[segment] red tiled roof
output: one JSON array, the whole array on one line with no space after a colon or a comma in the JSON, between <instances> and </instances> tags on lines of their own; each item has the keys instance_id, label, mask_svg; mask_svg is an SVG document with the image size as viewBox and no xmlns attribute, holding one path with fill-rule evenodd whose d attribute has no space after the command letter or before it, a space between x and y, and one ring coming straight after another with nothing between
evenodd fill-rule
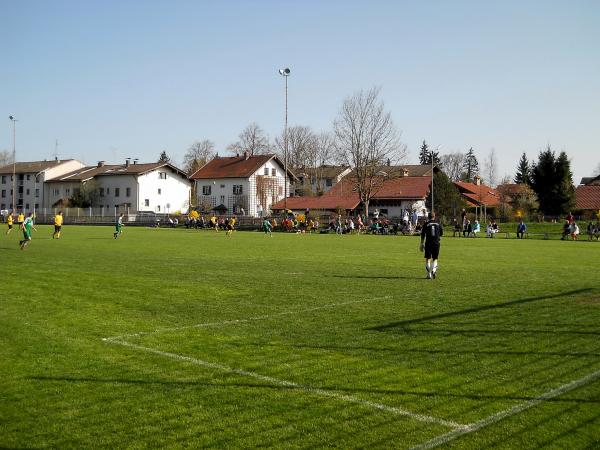
<instances>
[{"instance_id":1,"label":"red tiled roof","mask_svg":"<svg viewBox=\"0 0 600 450\"><path fill-rule=\"evenodd\" d=\"M16 162L14 166L15 173L37 173L50 168L57 166L66 162L74 161L72 159L65 160L36 161L30 162ZM13 163L5 166L0 167L0 174L13 174Z\"/></svg>"},{"instance_id":2,"label":"red tiled roof","mask_svg":"<svg viewBox=\"0 0 600 450\"><path fill-rule=\"evenodd\" d=\"M482 183L479 185L472 183L462 181L454 182L466 202L471 205L478 205L482 204L488 206L497 206L500 202L500 193L495 189Z\"/></svg>"},{"instance_id":3,"label":"red tiled roof","mask_svg":"<svg viewBox=\"0 0 600 450\"><path fill-rule=\"evenodd\" d=\"M157 163L152 163L121 165L119 165L86 166L55 178L47 181L55 182L60 181L68 182L69 181L85 181L97 176L130 175L140 175L162 167L169 167L187 178L187 175L182 171L171 164L162 162L155 162Z\"/></svg>"},{"instance_id":4,"label":"red tiled roof","mask_svg":"<svg viewBox=\"0 0 600 450\"><path fill-rule=\"evenodd\" d=\"M600 185L586 185L582 186L578 186L575 191L576 203L576 208L584 210L600 210Z\"/></svg>"},{"instance_id":5,"label":"red tiled roof","mask_svg":"<svg viewBox=\"0 0 600 450\"><path fill-rule=\"evenodd\" d=\"M360 203L360 198L358 194L354 189L353 180L346 176L329 191L319 197L292 197L287 199L287 205L288 209L304 209L308 208L313 209L331 210L341 207L348 210L354 210ZM404 177L387 180L383 180L383 186L371 197L380 201L385 200L401 199L414 200L421 200L425 198L429 190L430 178L417 176L418 177ZM283 200L271 206L272 209L277 210L285 208Z\"/></svg>"},{"instance_id":6,"label":"red tiled roof","mask_svg":"<svg viewBox=\"0 0 600 450\"><path fill-rule=\"evenodd\" d=\"M248 178L258 170L265 164L274 158L282 168L283 165L276 155L269 154L267 155L261 155L249 156L247 159L243 156L225 157L216 157L207 163L190 176L191 179L208 179L231 178Z\"/></svg>"}]
</instances>

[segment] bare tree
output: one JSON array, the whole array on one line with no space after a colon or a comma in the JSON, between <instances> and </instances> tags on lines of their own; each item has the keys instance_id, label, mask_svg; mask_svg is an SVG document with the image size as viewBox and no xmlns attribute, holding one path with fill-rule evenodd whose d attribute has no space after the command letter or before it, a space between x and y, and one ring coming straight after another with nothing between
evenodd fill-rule
<instances>
[{"instance_id":1,"label":"bare tree","mask_svg":"<svg viewBox=\"0 0 600 450\"><path fill-rule=\"evenodd\" d=\"M496 184L497 178L497 160L496 153L494 148L492 148L485 161L485 175L487 183L493 188Z\"/></svg>"},{"instance_id":2,"label":"bare tree","mask_svg":"<svg viewBox=\"0 0 600 450\"><path fill-rule=\"evenodd\" d=\"M215 144L211 141L207 139L200 141L196 141L192 144L190 146L184 156L183 165L185 171L190 175L196 171L214 157L215 154L214 150Z\"/></svg>"},{"instance_id":3,"label":"bare tree","mask_svg":"<svg viewBox=\"0 0 600 450\"><path fill-rule=\"evenodd\" d=\"M228 146L227 149L235 154L241 154L246 151L251 155L257 155L270 153L272 150L268 137L262 128L257 123L253 122L246 127L238 136L238 141Z\"/></svg>"},{"instance_id":4,"label":"bare tree","mask_svg":"<svg viewBox=\"0 0 600 450\"><path fill-rule=\"evenodd\" d=\"M316 154L317 141L317 137L309 126L293 126L288 128L288 139L287 158L288 166L294 168L311 167L311 155ZM275 147L279 156L282 161L284 160L285 140L283 135L275 139Z\"/></svg>"},{"instance_id":5,"label":"bare tree","mask_svg":"<svg viewBox=\"0 0 600 450\"><path fill-rule=\"evenodd\" d=\"M465 154L461 152L457 152L455 153L445 154L441 156L441 164L444 171L448 177L452 181L459 181L462 174L465 161Z\"/></svg>"},{"instance_id":6,"label":"bare tree","mask_svg":"<svg viewBox=\"0 0 600 450\"><path fill-rule=\"evenodd\" d=\"M8 165L13 163L13 154L7 150L4 150L0 151L0 167L3 166Z\"/></svg>"},{"instance_id":7,"label":"bare tree","mask_svg":"<svg viewBox=\"0 0 600 450\"><path fill-rule=\"evenodd\" d=\"M339 161L354 168L353 180L354 188L364 206L367 216L370 200L382 186L382 174L389 161L400 162L406 155L406 150L400 143L397 131L393 123L390 113L385 111L383 102L379 98L379 88L373 88L366 92L361 91L345 99L338 116L334 123L335 143L337 156Z\"/></svg>"}]
</instances>

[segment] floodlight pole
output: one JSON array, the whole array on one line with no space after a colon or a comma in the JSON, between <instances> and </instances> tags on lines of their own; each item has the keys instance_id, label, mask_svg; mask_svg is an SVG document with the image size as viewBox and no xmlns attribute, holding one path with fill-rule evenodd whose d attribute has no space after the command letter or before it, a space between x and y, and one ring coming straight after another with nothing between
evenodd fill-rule
<instances>
[{"instance_id":1,"label":"floodlight pole","mask_svg":"<svg viewBox=\"0 0 600 450\"><path fill-rule=\"evenodd\" d=\"M16 123L17 119L11 115L9 117L13 124L13 177L12 175L13 181L13 187L12 192L13 190L12 201L12 210L14 213L16 206L15 200L16 198Z\"/></svg>"},{"instance_id":2,"label":"floodlight pole","mask_svg":"<svg viewBox=\"0 0 600 450\"><path fill-rule=\"evenodd\" d=\"M285 213L287 216L287 200L288 170L287 166L288 142L288 136L287 132L288 124L288 79L290 72L289 67L284 69L280 69L279 72L285 79L285 111L284 134L284 199L284 205Z\"/></svg>"}]
</instances>

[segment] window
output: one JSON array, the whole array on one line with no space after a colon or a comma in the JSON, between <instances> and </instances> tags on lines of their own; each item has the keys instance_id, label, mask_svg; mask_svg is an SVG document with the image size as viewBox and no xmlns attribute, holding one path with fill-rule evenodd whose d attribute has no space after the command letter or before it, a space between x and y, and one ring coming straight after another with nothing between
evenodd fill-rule
<instances>
[{"instance_id":1,"label":"window","mask_svg":"<svg viewBox=\"0 0 600 450\"><path fill-rule=\"evenodd\" d=\"M1 182L2 184L6 184L6 177L4 174L1 178Z\"/></svg>"},{"instance_id":2,"label":"window","mask_svg":"<svg viewBox=\"0 0 600 450\"><path fill-rule=\"evenodd\" d=\"M158 212L160 212L161 208L160 205L156 205L158 206L156 207Z\"/></svg>"},{"instance_id":3,"label":"window","mask_svg":"<svg viewBox=\"0 0 600 450\"><path fill-rule=\"evenodd\" d=\"M233 194L236 195L242 195L243 189L242 185L233 185Z\"/></svg>"},{"instance_id":4,"label":"window","mask_svg":"<svg viewBox=\"0 0 600 450\"><path fill-rule=\"evenodd\" d=\"M35 209L39 209L39 205L37 202L35 205Z\"/></svg>"},{"instance_id":5,"label":"window","mask_svg":"<svg viewBox=\"0 0 600 450\"><path fill-rule=\"evenodd\" d=\"M5 210L6 208L6 204L2 203L0 206L0 209Z\"/></svg>"},{"instance_id":6,"label":"window","mask_svg":"<svg viewBox=\"0 0 600 450\"><path fill-rule=\"evenodd\" d=\"M326 186L331 187L333 183L332 184L332 179L330 178L326 178Z\"/></svg>"},{"instance_id":7,"label":"window","mask_svg":"<svg viewBox=\"0 0 600 450\"><path fill-rule=\"evenodd\" d=\"M131 189L132 188L128 187L126 189L126 197L130 197L131 195Z\"/></svg>"},{"instance_id":8,"label":"window","mask_svg":"<svg viewBox=\"0 0 600 450\"><path fill-rule=\"evenodd\" d=\"M147 207L150 205L149 199L145 199L144 202L144 206Z\"/></svg>"},{"instance_id":9,"label":"window","mask_svg":"<svg viewBox=\"0 0 600 450\"><path fill-rule=\"evenodd\" d=\"M40 175L37 175L35 179L35 182L38 183L40 182Z\"/></svg>"},{"instance_id":10,"label":"window","mask_svg":"<svg viewBox=\"0 0 600 450\"><path fill-rule=\"evenodd\" d=\"M29 210L30 207L29 203L26 203L25 208L27 210Z\"/></svg>"},{"instance_id":11,"label":"window","mask_svg":"<svg viewBox=\"0 0 600 450\"><path fill-rule=\"evenodd\" d=\"M39 191L41 190L37 189L35 191L35 197L38 198L39 196Z\"/></svg>"},{"instance_id":12,"label":"window","mask_svg":"<svg viewBox=\"0 0 600 450\"><path fill-rule=\"evenodd\" d=\"M267 176L269 175L269 169L270 168L266 167L264 169L264 175Z\"/></svg>"},{"instance_id":13,"label":"window","mask_svg":"<svg viewBox=\"0 0 600 450\"><path fill-rule=\"evenodd\" d=\"M221 184L220 187L222 189L224 189L225 188L225 184Z\"/></svg>"},{"instance_id":14,"label":"window","mask_svg":"<svg viewBox=\"0 0 600 450\"><path fill-rule=\"evenodd\" d=\"M31 176L29 175L31 174L27 174L26 180L27 179L29 181Z\"/></svg>"},{"instance_id":15,"label":"window","mask_svg":"<svg viewBox=\"0 0 600 450\"><path fill-rule=\"evenodd\" d=\"M162 190L159 188L158 189L158 193L157 191L158 195L161 195Z\"/></svg>"},{"instance_id":16,"label":"window","mask_svg":"<svg viewBox=\"0 0 600 450\"><path fill-rule=\"evenodd\" d=\"M120 188L115 188L115 197L119 197L120 195Z\"/></svg>"},{"instance_id":17,"label":"window","mask_svg":"<svg viewBox=\"0 0 600 450\"><path fill-rule=\"evenodd\" d=\"M60 190L59 188L55 188L54 190L53 188L53 195L55 196L59 196L60 194Z\"/></svg>"},{"instance_id":18,"label":"window","mask_svg":"<svg viewBox=\"0 0 600 450\"><path fill-rule=\"evenodd\" d=\"M65 191L65 195L68 196L70 195L70 188L66 188Z\"/></svg>"},{"instance_id":19,"label":"window","mask_svg":"<svg viewBox=\"0 0 600 450\"><path fill-rule=\"evenodd\" d=\"M104 195L104 188L100 187L99 189L99 193L100 197L103 197Z\"/></svg>"},{"instance_id":20,"label":"window","mask_svg":"<svg viewBox=\"0 0 600 450\"><path fill-rule=\"evenodd\" d=\"M107 186L106 190L106 194L109 195L109 189Z\"/></svg>"},{"instance_id":21,"label":"window","mask_svg":"<svg viewBox=\"0 0 600 450\"><path fill-rule=\"evenodd\" d=\"M24 181L24 174L19 174L18 176L18 180L22 181L23 179Z\"/></svg>"},{"instance_id":22,"label":"window","mask_svg":"<svg viewBox=\"0 0 600 450\"><path fill-rule=\"evenodd\" d=\"M1 196L2 198L6 198L6 190L2 190L1 192ZM4 209L3 207L2 209Z\"/></svg>"},{"instance_id":23,"label":"window","mask_svg":"<svg viewBox=\"0 0 600 450\"><path fill-rule=\"evenodd\" d=\"M21 194L23 193L23 186L19 186L18 189L18 193Z\"/></svg>"},{"instance_id":24,"label":"window","mask_svg":"<svg viewBox=\"0 0 600 450\"><path fill-rule=\"evenodd\" d=\"M202 188L202 194L206 196L211 195L211 186L209 185L203 185Z\"/></svg>"},{"instance_id":25,"label":"window","mask_svg":"<svg viewBox=\"0 0 600 450\"><path fill-rule=\"evenodd\" d=\"M220 197L220 203L223 204L225 203L225 197L226 196L222 195Z\"/></svg>"},{"instance_id":26,"label":"window","mask_svg":"<svg viewBox=\"0 0 600 450\"><path fill-rule=\"evenodd\" d=\"M26 189L26 195L30 195L30 189Z\"/></svg>"},{"instance_id":27,"label":"window","mask_svg":"<svg viewBox=\"0 0 600 450\"><path fill-rule=\"evenodd\" d=\"M271 174L272 176L276 176L276 169L274 168L271 169Z\"/></svg>"},{"instance_id":28,"label":"window","mask_svg":"<svg viewBox=\"0 0 600 450\"><path fill-rule=\"evenodd\" d=\"M167 179L167 173L165 172L159 172L159 179Z\"/></svg>"}]
</instances>

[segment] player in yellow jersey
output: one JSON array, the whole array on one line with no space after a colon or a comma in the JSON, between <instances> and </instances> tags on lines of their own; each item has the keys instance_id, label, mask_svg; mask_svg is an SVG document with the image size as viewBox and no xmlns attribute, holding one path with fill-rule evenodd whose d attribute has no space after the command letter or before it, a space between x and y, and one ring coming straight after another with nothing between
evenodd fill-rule
<instances>
[{"instance_id":1,"label":"player in yellow jersey","mask_svg":"<svg viewBox=\"0 0 600 450\"><path fill-rule=\"evenodd\" d=\"M226 236L231 236L233 231L234 231L234 227L236 222L236 218L235 216L231 218L230 218L228 222L226 222Z\"/></svg>"},{"instance_id":2,"label":"player in yellow jersey","mask_svg":"<svg viewBox=\"0 0 600 450\"><path fill-rule=\"evenodd\" d=\"M25 220L25 216L23 212L20 212L17 217L17 223L19 227L21 227Z\"/></svg>"},{"instance_id":3,"label":"player in yellow jersey","mask_svg":"<svg viewBox=\"0 0 600 450\"><path fill-rule=\"evenodd\" d=\"M60 211L56 214L54 222L54 226L55 228L54 232L52 236L53 238L60 239L60 235L63 222L63 215L62 211Z\"/></svg>"},{"instance_id":4,"label":"player in yellow jersey","mask_svg":"<svg viewBox=\"0 0 600 450\"><path fill-rule=\"evenodd\" d=\"M8 228L6 232L6 236L7 235L12 231L13 225L13 219L12 210L7 217L7 224Z\"/></svg>"}]
</instances>

